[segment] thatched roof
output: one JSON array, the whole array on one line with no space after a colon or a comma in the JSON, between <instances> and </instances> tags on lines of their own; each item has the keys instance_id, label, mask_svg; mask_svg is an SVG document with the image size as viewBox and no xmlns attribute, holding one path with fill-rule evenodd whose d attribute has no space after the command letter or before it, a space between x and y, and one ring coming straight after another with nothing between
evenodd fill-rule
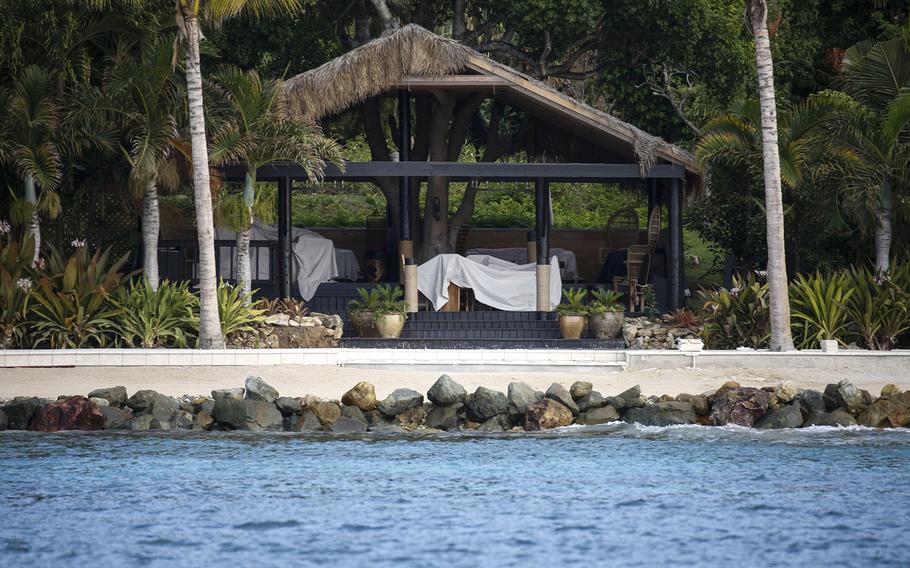
<instances>
[{"instance_id":1,"label":"thatched roof","mask_svg":"<svg viewBox=\"0 0 910 568\"><path fill-rule=\"evenodd\" d=\"M409 78L426 77L443 77L465 73L473 73L500 78L506 85L502 93L517 101L540 108L562 119L611 142L625 145L641 166L643 173L659 160L681 165L696 176L701 174L694 157L690 153L617 118L562 93L551 86L495 61L454 40L439 36L415 24L410 24L384 37L371 41L316 68L288 79L284 86L290 112L313 121L343 111L373 96L396 89Z\"/></svg>"}]
</instances>

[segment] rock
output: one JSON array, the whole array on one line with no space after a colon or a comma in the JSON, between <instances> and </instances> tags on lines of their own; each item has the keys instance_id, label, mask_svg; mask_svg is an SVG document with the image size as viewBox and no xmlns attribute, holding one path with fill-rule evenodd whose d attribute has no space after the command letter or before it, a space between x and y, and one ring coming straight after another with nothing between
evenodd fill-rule
<instances>
[{"instance_id":1,"label":"rock","mask_svg":"<svg viewBox=\"0 0 910 568\"><path fill-rule=\"evenodd\" d=\"M117 386L113 387L96 389L88 393L88 398L101 398L107 400L111 406L123 407L126 406L128 398L126 388L123 386Z\"/></svg>"},{"instance_id":2,"label":"rock","mask_svg":"<svg viewBox=\"0 0 910 568\"><path fill-rule=\"evenodd\" d=\"M173 419L173 426L177 429L193 429L196 425L193 414L189 412L180 410L175 415Z\"/></svg>"},{"instance_id":3,"label":"rock","mask_svg":"<svg viewBox=\"0 0 910 568\"><path fill-rule=\"evenodd\" d=\"M210 414L212 413L214 406L214 400L210 398L202 398L199 402L194 404L194 414L204 410Z\"/></svg>"},{"instance_id":4,"label":"rock","mask_svg":"<svg viewBox=\"0 0 910 568\"><path fill-rule=\"evenodd\" d=\"M678 402L675 398L669 395L665 394L657 398L658 399L653 402Z\"/></svg>"},{"instance_id":5,"label":"rock","mask_svg":"<svg viewBox=\"0 0 910 568\"><path fill-rule=\"evenodd\" d=\"M36 397L16 397L2 408L7 418L7 428L10 430L26 430L35 412L43 405L42 400Z\"/></svg>"},{"instance_id":6,"label":"rock","mask_svg":"<svg viewBox=\"0 0 910 568\"><path fill-rule=\"evenodd\" d=\"M410 389L402 388L394 391L381 402L379 403L378 408L383 414L390 417L394 417L408 409L423 405L424 396L420 393Z\"/></svg>"},{"instance_id":7,"label":"rock","mask_svg":"<svg viewBox=\"0 0 910 568\"><path fill-rule=\"evenodd\" d=\"M297 398L287 397L278 397L275 402L278 409L284 416L299 415L303 413L303 406L301 400Z\"/></svg>"},{"instance_id":8,"label":"rock","mask_svg":"<svg viewBox=\"0 0 910 568\"><path fill-rule=\"evenodd\" d=\"M213 391L213 396L215 400L212 416L219 424L224 425L236 430L263 431L274 431L281 430L283 425L282 415L274 404L258 400L246 400L238 398L236 391L241 389L233 389L229 391Z\"/></svg>"},{"instance_id":9,"label":"rock","mask_svg":"<svg viewBox=\"0 0 910 568\"><path fill-rule=\"evenodd\" d=\"M316 416L323 426L329 427L338 419L342 416L341 408L337 403L324 401L319 401L308 407Z\"/></svg>"},{"instance_id":10,"label":"rock","mask_svg":"<svg viewBox=\"0 0 910 568\"><path fill-rule=\"evenodd\" d=\"M98 407L106 407L110 406L109 400L102 398L94 397L90 397L87 399Z\"/></svg>"},{"instance_id":11,"label":"rock","mask_svg":"<svg viewBox=\"0 0 910 568\"><path fill-rule=\"evenodd\" d=\"M404 411L395 417L395 421L407 430L412 430L418 428L423 423L427 413L421 405Z\"/></svg>"},{"instance_id":12,"label":"rock","mask_svg":"<svg viewBox=\"0 0 910 568\"><path fill-rule=\"evenodd\" d=\"M590 409L580 414L577 420L577 424L590 425L595 425L618 421L620 418L619 414L614 407L607 405L607 406Z\"/></svg>"},{"instance_id":13,"label":"rock","mask_svg":"<svg viewBox=\"0 0 910 568\"><path fill-rule=\"evenodd\" d=\"M341 405L341 411L342 417L344 417L362 422L365 425L370 425L363 411L359 407L350 405Z\"/></svg>"},{"instance_id":14,"label":"rock","mask_svg":"<svg viewBox=\"0 0 910 568\"><path fill-rule=\"evenodd\" d=\"M194 419L196 424L196 428L203 430L210 430L213 426L215 422L209 411L204 409L196 413Z\"/></svg>"},{"instance_id":15,"label":"rock","mask_svg":"<svg viewBox=\"0 0 910 568\"><path fill-rule=\"evenodd\" d=\"M499 415L491 418L480 425L477 429L477 431L492 433L495 432L504 432L512 427L507 415Z\"/></svg>"},{"instance_id":16,"label":"rock","mask_svg":"<svg viewBox=\"0 0 910 568\"><path fill-rule=\"evenodd\" d=\"M781 406L774 410L768 412L755 422L754 426L759 429L801 428L804 420L800 405L797 403Z\"/></svg>"},{"instance_id":17,"label":"rock","mask_svg":"<svg viewBox=\"0 0 910 568\"><path fill-rule=\"evenodd\" d=\"M557 401L570 410L575 417L579 414L579 409L568 389L558 383L553 383L547 390L544 397Z\"/></svg>"},{"instance_id":18,"label":"rock","mask_svg":"<svg viewBox=\"0 0 910 568\"><path fill-rule=\"evenodd\" d=\"M296 432L315 432L324 430L322 424L312 410L304 410L303 414L300 417L294 427Z\"/></svg>"},{"instance_id":19,"label":"rock","mask_svg":"<svg viewBox=\"0 0 910 568\"><path fill-rule=\"evenodd\" d=\"M508 399L521 415L524 415L528 406L543 399L543 393L535 390L523 382L511 382L508 386Z\"/></svg>"},{"instance_id":20,"label":"rock","mask_svg":"<svg viewBox=\"0 0 910 568\"><path fill-rule=\"evenodd\" d=\"M571 385L569 390L571 397L575 400L581 399L590 393L593 389L593 384L589 382L585 381L576 381Z\"/></svg>"},{"instance_id":21,"label":"rock","mask_svg":"<svg viewBox=\"0 0 910 568\"><path fill-rule=\"evenodd\" d=\"M115 406L107 406L98 408L104 419L103 429L108 430L113 430L126 429L130 428L130 422L133 418L133 414L126 410Z\"/></svg>"},{"instance_id":22,"label":"rock","mask_svg":"<svg viewBox=\"0 0 910 568\"><path fill-rule=\"evenodd\" d=\"M770 394L760 389L748 387L720 389L714 398L710 415L712 423L718 426L732 424L747 427L752 427L757 419L761 418L765 414L770 402Z\"/></svg>"},{"instance_id":23,"label":"rock","mask_svg":"<svg viewBox=\"0 0 910 568\"><path fill-rule=\"evenodd\" d=\"M706 416L710 414L710 405L708 401L708 397L704 395L693 395L684 393L677 396L676 400L680 402L686 402L692 405L697 416Z\"/></svg>"},{"instance_id":24,"label":"rock","mask_svg":"<svg viewBox=\"0 0 910 568\"><path fill-rule=\"evenodd\" d=\"M330 431L336 433L362 433L367 431L367 425L363 422L343 416L336 420L331 424Z\"/></svg>"},{"instance_id":25,"label":"rock","mask_svg":"<svg viewBox=\"0 0 910 568\"><path fill-rule=\"evenodd\" d=\"M554 399L546 398L546 399L536 402L528 406L525 417L525 422L524 426L526 431L535 431L571 425L573 421L573 415L570 409Z\"/></svg>"},{"instance_id":26,"label":"rock","mask_svg":"<svg viewBox=\"0 0 910 568\"><path fill-rule=\"evenodd\" d=\"M692 403L673 401L671 402L659 402L652 405L630 409L624 414L623 421L630 423L636 423L648 426L665 426L691 424L696 423L696 414Z\"/></svg>"},{"instance_id":27,"label":"rock","mask_svg":"<svg viewBox=\"0 0 910 568\"><path fill-rule=\"evenodd\" d=\"M641 393L640 385L636 385L616 396L607 398L606 402L621 412L626 409L640 407L644 406L645 402L642 398Z\"/></svg>"},{"instance_id":28,"label":"rock","mask_svg":"<svg viewBox=\"0 0 910 568\"><path fill-rule=\"evenodd\" d=\"M606 406L606 402L601 393L592 390L588 393L576 401L578 407L580 412L585 412L592 409L600 408Z\"/></svg>"},{"instance_id":29,"label":"rock","mask_svg":"<svg viewBox=\"0 0 910 568\"><path fill-rule=\"evenodd\" d=\"M290 314L277 313L267 317L263 322L264 324L268 325L281 327L285 327L289 326L290 322Z\"/></svg>"},{"instance_id":30,"label":"rock","mask_svg":"<svg viewBox=\"0 0 910 568\"><path fill-rule=\"evenodd\" d=\"M447 375L444 374L437 379L427 392L427 397L434 405L441 406L447 406L464 401L466 391L463 386L456 382Z\"/></svg>"},{"instance_id":31,"label":"rock","mask_svg":"<svg viewBox=\"0 0 910 568\"><path fill-rule=\"evenodd\" d=\"M460 423L459 415L459 410L464 406L460 403L447 406L434 406L427 414L424 422L427 428L446 430L453 430L458 428Z\"/></svg>"},{"instance_id":32,"label":"rock","mask_svg":"<svg viewBox=\"0 0 910 568\"><path fill-rule=\"evenodd\" d=\"M169 420L179 408L176 401L172 398L152 390L140 390L133 394L127 401L127 406L133 410L134 415L150 414L159 419L162 423Z\"/></svg>"},{"instance_id":33,"label":"rock","mask_svg":"<svg viewBox=\"0 0 910 568\"><path fill-rule=\"evenodd\" d=\"M105 418L98 406L83 396L74 396L46 404L35 411L29 424L29 430L44 432L53 432L63 430L102 430L105 426Z\"/></svg>"},{"instance_id":34,"label":"rock","mask_svg":"<svg viewBox=\"0 0 910 568\"><path fill-rule=\"evenodd\" d=\"M777 385L771 394L771 404L774 406L779 406L788 405L795 400L799 393L799 391L793 383L788 380Z\"/></svg>"},{"instance_id":35,"label":"rock","mask_svg":"<svg viewBox=\"0 0 910 568\"><path fill-rule=\"evenodd\" d=\"M881 398L889 398L899 396L901 393L901 389L897 385L893 384L887 384L882 387L880 394Z\"/></svg>"},{"instance_id":36,"label":"rock","mask_svg":"<svg viewBox=\"0 0 910 568\"><path fill-rule=\"evenodd\" d=\"M855 426L857 423L854 417L843 408L838 408L831 412L820 413L810 416L804 426L823 426L842 427Z\"/></svg>"},{"instance_id":37,"label":"rock","mask_svg":"<svg viewBox=\"0 0 910 568\"><path fill-rule=\"evenodd\" d=\"M388 417L383 414L377 409L372 411L364 412L364 415L367 420L368 425L372 426L380 424L390 424L392 419Z\"/></svg>"},{"instance_id":38,"label":"rock","mask_svg":"<svg viewBox=\"0 0 910 568\"><path fill-rule=\"evenodd\" d=\"M737 382L732 380L728 380L715 392L715 396L727 390L736 389L740 388L742 386Z\"/></svg>"},{"instance_id":39,"label":"rock","mask_svg":"<svg viewBox=\"0 0 910 568\"><path fill-rule=\"evenodd\" d=\"M166 429L170 429L170 425L167 421L163 422L151 414L146 414L134 417L129 423L131 430L138 431L153 430Z\"/></svg>"},{"instance_id":40,"label":"rock","mask_svg":"<svg viewBox=\"0 0 910 568\"><path fill-rule=\"evenodd\" d=\"M898 427L902 427L910 425L910 410L901 397L893 396L877 399L867 408L860 415L856 422L860 425L877 428Z\"/></svg>"},{"instance_id":41,"label":"rock","mask_svg":"<svg viewBox=\"0 0 910 568\"><path fill-rule=\"evenodd\" d=\"M406 432L400 425L394 424L381 423L371 426L368 431L375 433L388 434L401 434Z\"/></svg>"},{"instance_id":42,"label":"rock","mask_svg":"<svg viewBox=\"0 0 910 568\"><path fill-rule=\"evenodd\" d=\"M375 387L371 384L367 382L359 382L342 396L341 402L346 405L355 406L366 412L374 410L378 407L378 403L375 392Z\"/></svg>"},{"instance_id":43,"label":"rock","mask_svg":"<svg viewBox=\"0 0 910 568\"><path fill-rule=\"evenodd\" d=\"M807 416L815 414L820 414L826 412L826 407L823 394L821 392L814 390L803 390L797 397L796 401L800 406L803 414Z\"/></svg>"},{"instance_id":44,"label":"rock","mask_svg":"<svg viewBox=\"0 0 910 568\"><path fill-rule=\"evenodd\" d=\"M502 392L489 389L485 387L478 387L471 397L466 400L465 405L468 418L473 421L483 423L494 417L508 412L509 401L506 395Z\"/></svg>"},{"instance_id":45,"label":"rock","mask_svg":"<svg viewBox=\"0 0 910 568\"><path fill-rule=\"evenodd\" d=\"M839 408L844 408L851 414L855 416L859 414L867 405L862 392L853 385L850 381L845 379L840 381L836 384L828 384L825 389L824 394L824 399L826 410L831 412Z\"/></svg>"},{"instance_id":46,"label":"rock","mask_svg":"<svg viewBox=\"0 0 910 568\"><path fill-rule=\"evenodd\" d=\"M278 391L258 377L251 376L246 378L245 383L245 399L252 400L262 401L274 404L279 397Z\"/></svg>"},{"instance_id":47,"label":"rock","mask_svg":"<svg viewBox=\"0 0 910 568\"><path fill-rule=\"evenodd\" d=\"M233 388L231 389L226 389L214 390L211 392L213 400L216 404L219 399L244 400L244 388Z\"/></svg>"}]
</instances>

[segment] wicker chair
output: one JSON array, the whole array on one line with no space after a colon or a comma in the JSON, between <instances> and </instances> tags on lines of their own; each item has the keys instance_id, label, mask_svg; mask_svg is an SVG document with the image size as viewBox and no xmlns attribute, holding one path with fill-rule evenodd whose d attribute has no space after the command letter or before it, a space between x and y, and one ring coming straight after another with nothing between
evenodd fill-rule
<instances>
[{"instance_id":1,"label":"wicker chair","mask_svg":"<svg viewBox=\"0 0 910 568\"><path fill-rule=\"evenodd\" d=\"M629 310L633 311L638 299L638 291L641 285L646 284L650 275L651 258L659 238L661 227L661 211L660 207L655 207L649 217L647 231L647 244L632 244L628 246L626 262L626 277L614 277L613 284L614 290L618 291L627 290L629 302Z\"/></svg>"},{"instance_id":2,"label":"wicker chair","mask_svg":"<svg viewBox=\"0 0 910 568\"><path fill-rule=\"evenodd\" d=\"M623 208L614 212L609 218L607 224L607 239L608 245L611 250L622 250L638 242L639 228L639 219L638 212L632 208Z\"/></svg>"}]
</instances>

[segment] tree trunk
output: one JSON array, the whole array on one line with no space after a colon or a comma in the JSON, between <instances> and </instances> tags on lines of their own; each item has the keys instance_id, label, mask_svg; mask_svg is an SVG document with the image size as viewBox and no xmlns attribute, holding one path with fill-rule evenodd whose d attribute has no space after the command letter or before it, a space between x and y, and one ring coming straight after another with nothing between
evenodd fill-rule
<instances>
[{"instance_id":1,"label":"tree trunk","mask_svg":"<svg viewBox=\"0 0 910 568\"><path fill-rule=\"evenodd\" d=\"M160 215L157 188L157 180L153 177L148 184L143 199L142 227L143 247L143 272L146 279L153 290L157 290L159 285L158 244L160 229Z\"/></svg>"},{"instance_id":2,"label":"tree trunk","mask_svg":"<svg viewBox=\"0 0 910 568\"><path fill-rule=\"evenodd\" d=\"M223 348L225 344L222 333L218 308L212 200L209 173L209 162L204 117L202 83L199 50L200 35L199 22L195 15L184 10L187 55L186 66L186 77L189 106L195 206L198 242L198 270L200 301L199 346L203 349Z\"/></svg>"},{"instance_id":3,"label":"tree trunk","mask_svg":"<svg viewBox=\"0 0 910 568\"><path fill-rule=\"evenodd\" d=\"M27 230L34 242L34 250L32 266L36 265L40 257L41 242L40 221L37 206L37 195L34 178L26 173L24 183L25 187L24 189L25 199L32 207L32 213L30 221L28 223Z\"/></svg>"},{"instance_id":4,"label":"tree trunk","mask_svg":"<svg viewBox=\"0 0 910 568\"><path fill-rule=\"evenodd\" d=\"M767 6L765 0L747 0L748 13L755 41L756 57L761 113L766 210L766 223L768 258L767 270L768 274L771 329L770 349L774 351L794 351L790 325L790 316L784 235L784 221L777 125L777 117L774 87L773 64L767 21Z\"/></svg>"},{"instance_id":5,"label":"tree trunk","mask_svg":"<svg viewBox=\"0 0 910 568\"><path fill-rule=\"evenodd\" d=\"M878 223L876 227L874 235L875 241L875 263L876 271L880 273L887 273L890 268L890 252L892 237L892 205L891 186L889 180L882 183L881 192L881 202L877 217Z\"/></svg>"},{"instance_id":6,"label":"tree trunk","mask_svg":"<svg viewBox=\"0 0 910 568\"><path fill-rule=\"evenodd\" d=\"M237 274L237 283L241 288L241 293L246 296L252 292L251 283L251 269L249 247L251 232L250 228L253 221L252 209L255 199L255 170L246 172L243 196L243 202L247 212L246 229L237 232L236 241L235 263Z\"/></svg>"}]
</instances>

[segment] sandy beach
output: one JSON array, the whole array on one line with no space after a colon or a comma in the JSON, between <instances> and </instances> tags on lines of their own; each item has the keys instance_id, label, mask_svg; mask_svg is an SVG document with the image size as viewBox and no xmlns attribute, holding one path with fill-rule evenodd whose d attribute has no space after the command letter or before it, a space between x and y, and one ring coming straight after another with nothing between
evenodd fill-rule
<instances>
[{"instance_id":1,"label":"sandy beach","mask_svg":"<svg viewBox=\"0 0 910 568\"><path fill-rule=\"evenodd\" d=\"M211 390L242 386L247 375L259 376L272 385L284 396L314 395L327 399L337 399L358 381L367 381L375 385L380 399L396 388L410 388L424 393L440 375L439 371L372 369L352 367L281 365L260 367L107 367L85 368L0 368L0 400L20 396L56 397L63 394L85 394L96 388L123 385L131 393L141 389L151 389L171 396L209 394ZM910 390L910 372L890 369L860 374L854 370L846 371L805 369L703 369L697 368L659 369L655 368L613 373L584 374L561 372L449 372L451 376L470 392L481 386L505 391L511 381L524 381L536 389L544 390L555 381L567 385L578 380L588 380L604 395L616 394L638 383L645 395L653 395L689 393L696 394L715 390L727 380L734 380L745 386L772 386L784 381L792 381L797 387L823 390L826 384L846 379L877 396L884 384L893 383Z\"/></svg>"}]
</instances>

